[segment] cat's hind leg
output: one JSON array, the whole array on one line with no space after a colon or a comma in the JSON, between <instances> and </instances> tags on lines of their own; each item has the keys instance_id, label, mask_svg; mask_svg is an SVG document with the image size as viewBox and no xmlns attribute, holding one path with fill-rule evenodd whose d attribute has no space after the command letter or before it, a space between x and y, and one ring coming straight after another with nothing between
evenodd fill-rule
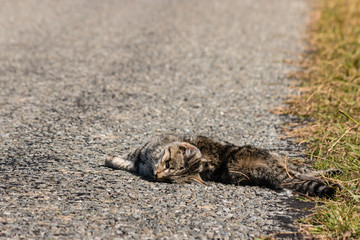
<instances>
[{"instance_id":1,"label":"cat's hind leg","mask_svg":"<svg viewBox=\"0 0 360 240\"><path fill-rule=\"evenodd\" d=\"M321 177L329 178L337 176L343 175L343 171L338 169L328 169L326 170L322 170L309 172L305 174L301 173L299 173L293 174L297 177L304 180L310 180L317 179Z\"/></svg>"},{"instance_id":2,"label":"cat's hind leg","mask_svg":"<svg viewBox=\"0 0 360 240\"><path fill-rule=\"evenodd\" d=\"M325 177L329 177L340 176L344 174L342 170L338 169L334 169L333 168L329 169L318 171L318 175L323 175Z\"/></svg>"},{"instance_id":3,"label":"cat's hind leg","mask_svg":"<svg viewBox=\"0 0 360 240\"><path fill-rule=\"evenodd\" d=\"M254 185L263 186L279 190L284 188L292 190L296 192L312 196L331 198L335 195L337 189L342 190L340 186L334 183L325 181L316 176L316 174L301 174L287 169L281 165L277 164L272 164L268 165L259 165L255 168L248 172L242 172L249 177L247 182L243 177L243 183L249 185Z\"/></svg>"},{"instance_id":4,"label":"cat's hind leg","mask_svg":"<svg viewBox=\"0 0 360 240\"><path fill-rule=\"evenodd\" d=\"M107 157L107 159L105 161L105 166L115 169L119 169L129 171L133 171L134 169L134 165L133 161L130 161L125 158L126 157L120 156L110 156L112 157Z\"/></svg>"},{"instance_id":5,"label":"cat's hind leg","mask_svg":"<svg viewBox=\"0 0 360 240\"><path fill-rule=\"evenodd\" d=\"M333 182L321 179L321 177L327 178L343 174L342 170L336 169L331 169L325 170L315 171L307 167L302 166L298 166L291 164L287 164L285 159L278 158L278 166L283 167L282 174L279 174L277 178L281 180L281 186L284 188L290 189L300 193L306 194L310 196L316 196L321 197L332 198L335 194L337 190L342 190L341 186Z\"/></svg>"},{"instance_id":6,"label":"cat's hind leg","mask_svg":"<svg viewBox=\"0 0 360 240\"><path fill-rule=\"evenodd\" d=\"M335 194L338 189L341 190L341 187L337 184L330 182L323 181L322 179L307 179L293 178L293 179L286 181L282 184L284 188L292 189L293 190L297 192L305 194L311 196L323 197L328 198L332 198Z\"/></svg>"}]
</instances>

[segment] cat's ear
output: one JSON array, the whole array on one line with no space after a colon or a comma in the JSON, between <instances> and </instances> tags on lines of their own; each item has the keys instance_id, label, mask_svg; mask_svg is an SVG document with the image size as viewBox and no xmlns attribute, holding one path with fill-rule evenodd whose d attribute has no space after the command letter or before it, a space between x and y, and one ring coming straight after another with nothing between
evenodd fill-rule
<instances>
[{"instance_id":1,"label":"cat's ear","mask_svg":"<svg viewBox=\"0 0 360 240\"><path fill-rule=\"evenodd\" d=\"M206 184L202 179L199 173L197 173L189 177L189 179L197 182L205 186L207 186Z\"/></svg>"},{"instance_id":2,"label":"cat's ear","mask_svg":"<svg viewBox=\"0 0 360 240\"><path fill-rule=\"evenodd\" d=\"M192 158L197 152L197 151L196 147L186 142L182 142L179 147L179 148L182 152L183 153L185 158L188 159Z\"/></svg>"}]
</instances>

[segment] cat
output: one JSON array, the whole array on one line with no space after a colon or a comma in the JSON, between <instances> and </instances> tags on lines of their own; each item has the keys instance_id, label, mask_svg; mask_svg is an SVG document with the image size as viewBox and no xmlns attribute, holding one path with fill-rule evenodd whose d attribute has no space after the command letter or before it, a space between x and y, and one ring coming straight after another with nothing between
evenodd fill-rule
<instances>
[{"instance_id":1,"label":"cat","mask_svg":"<svg viewBox=\"0 0 360 240\"><path fill-rule=\"evenodd\" d=\"M241 146L237 146L231 143L203 136L195 136L193 137L169 135L155 138L144 144L138 148L123 156L108 157L105 161L105 166L112 168L125 170L133 172L151 180L173 183L179 183L195 181L201 184L206 185L205 181L212 181L226 184L245 185L253 185L267 187L272 189L279 190L286 188L305 195L331 198L341 186L331 183L327 183L319 178L320 175L341 174L340 170L329 170L322 172L311 171L310 169L297 167L286 162L284 157L266 150L249 145Z\"/></svg>"}]
</instances>

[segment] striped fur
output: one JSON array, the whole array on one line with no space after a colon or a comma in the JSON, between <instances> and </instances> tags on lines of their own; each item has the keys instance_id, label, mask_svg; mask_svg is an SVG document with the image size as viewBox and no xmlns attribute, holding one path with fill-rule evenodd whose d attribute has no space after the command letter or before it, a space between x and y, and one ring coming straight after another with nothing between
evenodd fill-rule
<instances>
[{"instance_id":1,"label":"striped fur","mask_svg":"<svg viewBox=\"0 0 360 240\"><path fill-rule=\"evenodd\" d=\"M227 142L214 140L214 139L202 136L188 137L165 136L150 141L133 151L123 157L113 157L106 160L105 165L112 168L131 171L148 178L161 181L182 183L194 180L199 182L205 184L203 180L219 182L227 184L264 186L273 189L281 189L286 188L309 196L332 197L340 186L331 183L327 183L319 178L319 173L311 170L294 166L285 162L282 157L274 153L248 145L242 146L237 146ZM340 173L336 170L331 170L327 173Z\"/></svg>"}]
</instances>

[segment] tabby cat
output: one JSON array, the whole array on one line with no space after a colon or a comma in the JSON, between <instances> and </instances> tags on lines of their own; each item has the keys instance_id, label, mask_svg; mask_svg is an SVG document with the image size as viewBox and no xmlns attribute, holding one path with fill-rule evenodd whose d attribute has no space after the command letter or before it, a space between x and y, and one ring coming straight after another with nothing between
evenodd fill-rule
<instances>
[{"instance_id":1,"label":"tabby cat","mask_svg":"<svg viewBox=\"0 0 360 240\"><path fill-rule=\"evenodd\" d=\"M202 136L188 137L184 136L180 137L176 136L163 136L152 140L126 155L122 156L110 157L105 161L105 165L112 168L130 171L138 174L146 178L158 181L180 183L185 182L196 181L206 186L205 181L213 181L227 184L264 186L273 189L280 189L287 188L310 196L327 197L332 197L340 186L330 183L328 184L319 178L319 172L312 171L308 169L296 167L285 162L284 158L276 154L263 149L248 145L242 146L237 146L228 142L218 141L208 137ZM324 174L340 173L338 170L328 170Z\"/></svg>"}]
</instances>

